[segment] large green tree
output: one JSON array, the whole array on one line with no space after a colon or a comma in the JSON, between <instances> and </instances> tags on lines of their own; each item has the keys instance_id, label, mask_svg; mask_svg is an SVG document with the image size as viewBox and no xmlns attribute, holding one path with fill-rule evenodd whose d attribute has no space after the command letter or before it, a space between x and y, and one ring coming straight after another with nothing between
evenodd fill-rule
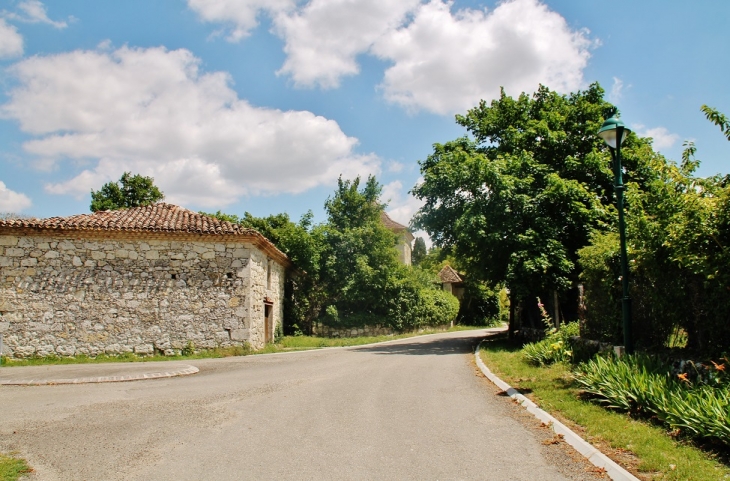
<instances>
[{"instance_id":1,"label":"large green tree","mask_svg":"<svg viewBox=\"0 0 730 481\"><path fill-rule=\"evenodd\" d=\"M434 152L420 164L424 181L413 189L414 195L426 202L415 217L415 225L427 231L436 245L454 253L471 277L508 286L513 299L522 299L534 304L534 298L550 291L564 293L578 283L577 250L589 244L592 231L609 229L614 220L613 179L610 156L603 142L596 134L605 118L613 112L613 106L603 99L604 91L597 83L587 89L565 96L541 86L533 95L521 94L517 99L504 94L489 104L483 101L465 115L455 118L472 135L434 146ZM646 173L633 151L642 144L631 134L623 150L628 182L646 183Z\"/></svg>"},{"instance_id":2,"label":"large green tree","mask_svg":"<svg viewBox=\"0 0 730 481\"><path fill-rule=\"evenodd\" d=\"M94 212L102 210L116 210L149 205L160 201L164 199L164 195L154 183L154 179L137 174L133 175L129 172L125 172L117 182L110 182L103 185L99 191L91 190L91 201L90 210Z\"/></svg>"}]
</instances>

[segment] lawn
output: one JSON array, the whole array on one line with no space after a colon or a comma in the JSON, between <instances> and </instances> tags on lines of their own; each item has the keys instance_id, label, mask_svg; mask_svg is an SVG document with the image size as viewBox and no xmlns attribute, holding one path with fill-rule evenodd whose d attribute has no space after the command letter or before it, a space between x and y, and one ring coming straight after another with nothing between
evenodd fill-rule
<instances>
[{"instance_id":1,"label":"lawn","mask_svg":"<svg viewBox=\"0 0 730 481\"><path fill-rule=\"evenodd\" d=\"M502 379L534 401L542 408L565 423L642 480L686 480L691 481L730 480L730 469L715 456L687 443L675 440L663 429L646 422L632 419L627 415L609 411L599 406L580 399L578 390L573 384L569 366L562 364L545 367L535 367L526 363L518 345L509 342L504 336L491 338L483 343L480 355L489 368Z\"/></svg>"}]
</instances>

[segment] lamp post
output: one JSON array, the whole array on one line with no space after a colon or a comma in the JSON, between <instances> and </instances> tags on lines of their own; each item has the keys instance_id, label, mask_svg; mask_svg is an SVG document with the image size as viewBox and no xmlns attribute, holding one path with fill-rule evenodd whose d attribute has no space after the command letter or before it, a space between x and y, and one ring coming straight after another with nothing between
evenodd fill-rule
<instances>
[{"instance_id":1,"label":"lamp post","mask_svg":"<svg viewBox=\"0 0 730 481\"><path fill-rule=\"evenodd\" d=\"M627 354L633 353L632 321L631 316L631 300L629 296L628 269L624 212L624 196L625 186L622 179L621 150L621 145L629 134L631 132L617 116L615 112L610 118L606 119L599 131L598 135L604 140L609 147L613 158L615 181L614 189L616 195L619 217L620 248L621 256L622 286L622 318L623 324L624 346Z\"/></svg>"}]
</instances>

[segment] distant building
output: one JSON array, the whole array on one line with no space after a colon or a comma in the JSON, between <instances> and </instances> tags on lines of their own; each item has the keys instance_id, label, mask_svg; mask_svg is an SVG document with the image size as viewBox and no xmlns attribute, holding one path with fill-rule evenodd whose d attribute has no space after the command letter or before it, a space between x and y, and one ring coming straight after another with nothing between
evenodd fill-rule
<instances>
[{"instance_id":1,"label":"distant building","mask_svg":"<svg viewBox=\"0 0 730 481\"><path fill-rule=\"evenodd\" d=\"M393 220L383 211L381 214L381 220L384 226L393 232L398 236L398 241L396 247L399 253L399 260L404 264L409 266L411 265L412 243L414 239L413 235L407 227Z\"/></svg>"},{"instance_id":2,"label":"distant building","mask_svg":"<svg viewBox=\"0 0 730 481\"><path fill-rule=\"evenodd\" d=\"M136 352L173 354L184 348L210 348L249 344L257 349L273 340L276 329L282 322L285 273L291 264L287 256L256 231L193 212L174 205L161 203L148 206L116 211L104 211L62 218L0 220L0 333L3 337L4 354L15 357Z\"/></svg>"},{"instance_id":3,"label":"distant building","mask_svg":"<svg viewBox=\"0 0 730 481\"><path fill-rule=\"evenodd\" d=\"M454 269L451 266L447 265L440 270L438 276L441 281L443 290L452 294L460 300L462 300L464 295L464 281Z\"/></svg>"}]
</instances>

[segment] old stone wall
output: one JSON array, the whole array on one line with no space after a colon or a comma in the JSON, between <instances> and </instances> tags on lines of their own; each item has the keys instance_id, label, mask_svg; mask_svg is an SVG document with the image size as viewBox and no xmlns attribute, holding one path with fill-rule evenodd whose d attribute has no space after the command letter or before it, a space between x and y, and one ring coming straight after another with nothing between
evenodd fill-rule
<instances>
[{"instance_id":1,"label":"old stone wall","mask_svg":"<svg viewBox=\"0 0 730 481\"><path fill-rule=\"evenodd\" d=\"M378 325L372 326L364 326L356 328L335 328L320 324L313 324L313 335L322 337L335 338L366 337L412 333L419 333L424 332L424 328L404 331L396 331L390 327ZM429 326L428 329L438 331L446 331L450 328L447 324L442 326Z\"/></svg>"},{"instance_id":2,"label":"old stone wall","mask_svg":"<svg viewBox=\"0 0 730 481\"><path fill-rule=\"evenodd\" d=\"M262 347L264 336L263 319L264 301L273 304L272 321L274 326L281 322L284 268L251 245L244 243L218 243L201 240L186 240L60 237L32 235L0 235L0 333L3 337L4 355L17 357L57 355L138 353L143 354L159 353L172 354L191 345L197 349L240 345L248 341L253 347Z\"/></svg>"}]
</instances>

